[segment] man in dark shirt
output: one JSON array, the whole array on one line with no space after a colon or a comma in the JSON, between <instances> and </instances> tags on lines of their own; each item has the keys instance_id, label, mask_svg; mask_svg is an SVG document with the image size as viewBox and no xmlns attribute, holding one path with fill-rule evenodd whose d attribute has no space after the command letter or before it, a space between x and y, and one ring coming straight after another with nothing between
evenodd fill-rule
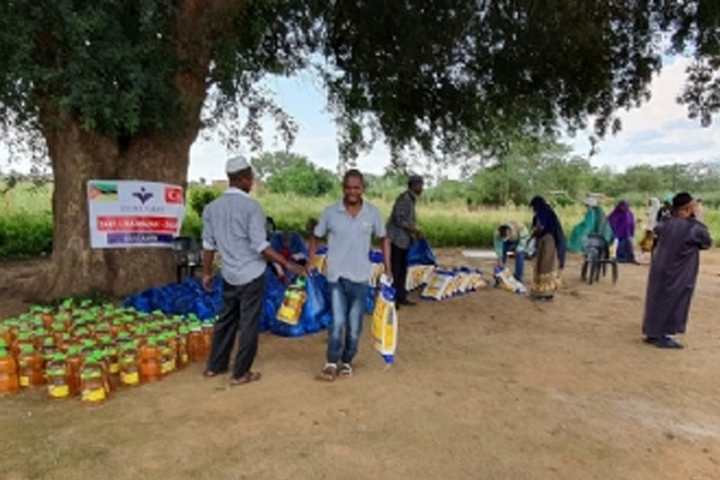
<instances>
[{"instance_id":1,"label":"man in dark shirt","mask_svg":"<svg viewBox=\"0 0 720 480\"><path fill-rule=\"evenodd\" d=\"M415 208L417 199L423 192L424 181L422 177L414 175L408 178L408 189L397 198L387 225L387 231L391 244L391 258L394 277L394 284L396 291L396 305L411 306L415 304L407 300L406 281L408 265L407 260L408 251L413 240L423 237L416 224L416 212Z\"/></svg>"}]
</instances>

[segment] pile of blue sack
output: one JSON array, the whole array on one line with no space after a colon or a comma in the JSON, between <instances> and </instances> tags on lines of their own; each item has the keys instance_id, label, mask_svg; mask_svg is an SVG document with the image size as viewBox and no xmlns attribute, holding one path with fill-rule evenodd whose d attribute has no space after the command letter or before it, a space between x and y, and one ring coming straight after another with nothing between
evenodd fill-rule
<instances>
[{"instance_id":1,"label":"pile of blue sack","mask_svg":"<svg viewBox=\"0 0 720 480\"><path fill-rule=\"evenodd\" d=\"M297 337L315 333L328 327L332 319L330 291L327 279L323 274L314 273L305 279L306 301L298 324L291 325L277 319L277 313L284 299L286 288L269 266L265 272L266 288L263 300L263 314L261 324L261 331L269 331L280 336ZM180 283L175 283L151 289L132 295L125 300L124 305L145 313L159 310L168 315L179 315L187 317L192 314L204 321L212 321L221 313L223 305L223 280L218 274L214 279L210 293L204 289L199 279L189 278ZM292 255L307 255L306 247L299 235L289 235L289 249ZM374 284L369 288L366 303L366 311L369 315L374 310L377 288ZM428 260L428 254L433 255L426 243L415 250L410 252L423 257L424 262ZM375 267L384 263L382 252L374 250L368 254ZM273 247L279 249L285 247L285 239L277 233L272 239Z\"/></svg>"}]
</instances>

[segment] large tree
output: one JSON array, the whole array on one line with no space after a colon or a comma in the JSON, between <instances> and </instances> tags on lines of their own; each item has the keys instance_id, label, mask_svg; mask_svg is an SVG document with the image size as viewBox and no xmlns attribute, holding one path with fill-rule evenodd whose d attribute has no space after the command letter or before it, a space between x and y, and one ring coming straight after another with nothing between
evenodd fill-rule
<instances>
[{"instance_id":1,"label":"large tree","mask_svg":"<svg viewBox=\"0 0 720 480\"><path fill-rule=\"evenodd\" d=\"M236 133L257 140L260 114L273 113L291 137L294 126L258 87L265 74L284 74L312 66L326 83L330 104L341 128L341 154L350 158L367 143L367 133L381 133L394 151L412 143L428 151L452 152L463 148L480 131L488 132L484 141L492 144L497 126L512 124L527 134L582 128L590 117L599 136L620 125L613 122L613 111L645 101L652 74L661 68L662 33L673 32L673 49L684 50L690 45L697 59L684 99L705 122L718 107L718 5L716 0L573 1L563 0L128 0L6 0L0 3L0 122L6 133L32 147L45 140L54 176L54 249L51 264L35 284L46 297L96 290L120 294L169 279L171 256L153 251L93 251L89 247L85 185L89 178L137 178L185 183L189 149L201 129L225 120L230 141L237 141ZM240 112L247 111L248 122L237 124Z\"/></svg>"}]
</instances>

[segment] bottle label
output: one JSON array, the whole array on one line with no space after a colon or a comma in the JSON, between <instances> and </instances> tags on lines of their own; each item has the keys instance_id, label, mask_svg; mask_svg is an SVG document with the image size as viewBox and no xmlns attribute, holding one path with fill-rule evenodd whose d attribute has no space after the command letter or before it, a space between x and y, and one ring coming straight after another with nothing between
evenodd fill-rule
<instances>
[{"instance_id":1,"label":"bottle label","mask_svg":"<svg viewBox=\"0 0 720 480\"><path fill-rule=\"evenodd\" d=\"M166 374L170 373L172 370L172 362L168 361L161 363L161 374L165 375Z\"/></svg>"},{"instance_id":2,"label":"bottle label","mask_svg":"<svg viewBox=\"0 0 720 480\"><path fill-rule=\"evenodd\" d=\"M113 363L109 365L109 370L111 374L116 374L120 371L120 367L119 363Z\"/></svg>"},{"instance_id":3,"label":"bottle label","mask_svg":"<svg viewBox=\"0 0 720 480\"><path fill-rule=\"evenodd\" d=\"M102 401L106 399L106 392L104 388L100 387L100 388L91 389L87 390L83 390L82 395L82 401L93 402L98 402Z\"/></svg>"},{"instance_id":4,"label":"bottle label","mask_svg":"<svg viewBox=\"0 0 720 480\"><path fill-rule=\"evenodd\" d=\"M29 387L30 385L30 377L28 376L20 376L19 379L19 383L21 387Z\"/></svg>"},{"instance_id":5,"label":"bottle label","mask_svg":"<svg viewBox=\"0 0 720 480\"><path fill-rule=\"evenodd\" d=\"M139 376L138 372L122 372L121 375L121 382L126 385L137 385L139 382Z\"/></svg>"},{"instance_id":6,"label":"bottle label","mask_svg":"<svg viewBox=\"0 0 720 480\"><path fill-rule=\"evenodd\" d=\"M49 395L54 398L65 398L69 396L69 386L65 385L59 385L57 386L53 386L49 387Z\"/></svg>"},{"instance_id":7,"label":"bottle label","mask_svg":"<svg viewBox=\"0 0 720 480\"><path fill-rule=\"evenodd\" d=\"M183 364L184 364L188 363L189 359L189 357L187 353L183 353L182 355L181 353L181 360Z\"/></svg>"}]
</instances>

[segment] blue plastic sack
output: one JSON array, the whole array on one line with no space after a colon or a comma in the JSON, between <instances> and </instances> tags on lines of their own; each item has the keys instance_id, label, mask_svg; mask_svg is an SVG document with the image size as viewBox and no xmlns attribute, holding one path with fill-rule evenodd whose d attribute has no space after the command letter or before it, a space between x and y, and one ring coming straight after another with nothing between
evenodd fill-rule
<instances>
[{"instance_id":1,"label":"blue plastic sack","mask_svg":"<svg viewBox=\"0 0 720 480\"><path fill-rule=\"evenodd\" d=\"M292 254L303 254L307 259L308 255L308 250L306 245L301 235L295 232L290 235L289 247Z\"/></svg>"},{"instance_id":2,"label":"blue plastic sack","mask_svg":"<svg viewBox=\"0 0 720 480\"><path fill-rule=\"evenodd\" d=\"M371 263L383 263L384 261L384 256L381 250L370 250L369 253L369 259Z\"/></svg>"},{"instance_id":3,"label":"blue plastic sack","mask_svg":"<svg viewBox=\"0 0 720 480\"><path fill-rule=\"evenodd\" d=\"M412 243L408 251L407 258L409 265L436 265L436 258L428 242L423 238Z\"/></svg>"}]
</instances>

